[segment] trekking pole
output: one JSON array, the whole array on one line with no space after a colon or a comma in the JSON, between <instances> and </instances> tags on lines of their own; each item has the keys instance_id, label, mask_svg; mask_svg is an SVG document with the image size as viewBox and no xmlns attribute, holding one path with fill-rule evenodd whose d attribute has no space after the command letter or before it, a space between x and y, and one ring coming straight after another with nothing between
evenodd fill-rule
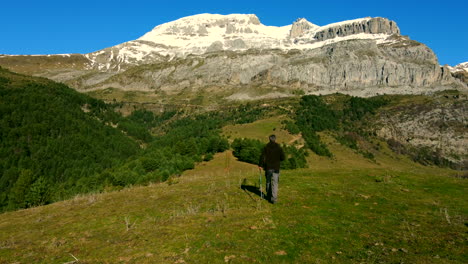
<instances>
[{"instance_id":1,"label":"trekking pole","mask_svg":"<svg viewBox=\"0 0 468 264\"><path fill-rule=\"evenodd\" d=\"M263 199L262 184L262 179L261 181L262 177L261 169L259 166L259 186L261 199Z\"/></svg>"}]
</instances>

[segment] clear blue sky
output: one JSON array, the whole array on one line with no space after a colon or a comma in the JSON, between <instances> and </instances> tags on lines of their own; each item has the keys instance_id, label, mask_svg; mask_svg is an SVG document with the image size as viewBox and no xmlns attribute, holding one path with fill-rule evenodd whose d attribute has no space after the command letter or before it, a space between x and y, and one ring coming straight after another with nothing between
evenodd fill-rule
<instances>
[{"instance_id":1,"label":"clear blue sky","mask_svg":"<svg viewBox=\"0 0 468 264\"><path fill-rule=\"evenodd\" d=\"M438 56L440 64L454 65L468 61L468 0L437 1L431 0L403 0L321 1L310 0L288 1L239 0L229 1L181 1L177 0L155 1L148 0L114 1L102 0L58 1L17 0L2 2L0 20L0 54L46 54L69 53L88 53L138 38L156 26L186 16L202 13L213 13L220 14L243 13L256 14L264 25L284 26L291 23L301 16L320 26L335 22L369 16L373 17L377 16L386 17L397 22L402 34L428 45Z\"/></svg>"}]
</instances>

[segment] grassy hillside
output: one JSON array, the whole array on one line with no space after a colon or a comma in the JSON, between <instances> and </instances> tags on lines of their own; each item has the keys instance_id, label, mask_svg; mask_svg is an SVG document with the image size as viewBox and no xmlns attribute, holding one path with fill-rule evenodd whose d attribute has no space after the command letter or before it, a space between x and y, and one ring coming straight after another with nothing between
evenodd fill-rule
<instances>
[{"instance_id":1,"label":"grassy hillside","mask_svg":"<svg viewBox=\"0 0 468 264\"><path fill-rule=\"evenodd\" d=\"M258 186L259 173L256 166L236 161L230 152L216 154L212 161L199 163L194 169L185 172L179 177L171 177L167 182L143 187L134 187L106 193L78 196L70 200L49 205L0 215L0 263L209 263L448 263L466 263L468 256L466 252L468 203L466 199L467 182L455 171L433 167L425 167L393 152L382 141L382 147L371 160L338 142L333 136L323 132L322 137L335 158L329 158L312 154L308 156L309 169L282 170L280 184L279 204L271 205L260 198L255 191ZM256 138L257 131L263 131L272 118L249 124L242 129L247 137ZM233 125L223 129L231 132ZM241 184L248 186L241 190Z\"/></svg>"},{"instance_id":2,"label":"grassy hillside","mask_svg":"<svg viewBox=\"0 0 468 264\"><path fill-rule=\"evenodd\" d=\"M79 70L84 70L89 66L89 61L84 55L80 54L68 54L66 55L27 55L5 56L0 56L0 65L3 67L13 71L25 74L36 74L46 72L56 71Z\"/></svg>"},{"instance_id":3,"label":"grassy hillside","mask_svg":"<svg viewBox=\"0 0 468 264\"><path fill-rule=\"evenodd\" d=\"M290 144L299 139L300 137L292 135L286 130L283 127L282 121L288 119L284 116L275 116L269 118L256 121L252 123L230 125L223 127L223 135L224 135L230 138L237 138L244 137L253 139L257 139L265 142L268 141L268 136L271 134L275 134L278 138L278 143L286 143Z\"/></svg>"},{"instance_id":4,"label":"grassy hillside","mask_svg":"<svg viewBox=\"0 0 468 264\"><path fill-rule=\"evenodd\" d=\"M380 165L371 164L361 157L361 163L369 165L361 167L345 162L346 152L339 152L339 147L335 150L340 161L324 160L312 155L310 159L311 168L281 172L279 204L273 205L261 200L256 194L240 188L242 183L257 185L258 173L256 166L238 162L228 152L217 154L212 161L199 164L194 170L187 171L179 178L173 178L166 183L125 189L115 192L83 196L50 205L0 215L0 263L64 263L79 260L73 263L303 263L465 263L468 259L466 252L466 219L468 208L465 193L467 186L466 180L454 177L454 171L423 167L410 162L387 158L388 163L378 158Z\"/></svg>"},{"instance_id":5,"label":"grassy hillside","mask_svg":"<svg viewBox=\"0 0 468 264\"><path fill-rule=\"evenodd\" d=\"M36 206L71 198L76 194L119 189L132 185L140 185L167 180L172 175L178 175L185 170L193 168L194 163L212 159L215 153L226 150L229 146L227 140L220 135L221 125L251 122L262 117L269 108L250 105L240 105L233 109L229 108L222 112L211 112L195 114L187 109L154 113L143 109L134 109L126 118L114 111L119 105L111 105L77 92L62 84L45 79L16 74L0 68L0 152L0 211L11 210Z\"/></svg>"}]
</instances>

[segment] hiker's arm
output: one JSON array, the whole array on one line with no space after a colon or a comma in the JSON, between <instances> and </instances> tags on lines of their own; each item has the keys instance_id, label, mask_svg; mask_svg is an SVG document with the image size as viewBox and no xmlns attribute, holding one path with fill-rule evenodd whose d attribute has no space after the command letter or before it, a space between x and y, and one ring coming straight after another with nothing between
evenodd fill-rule
<instances>
[{"instance_id":1,"label":"hiker's arm","mask_svg":"<svg viewBox=\"0 0 468 264\"><path fill-rule=\"evenodd\" d=\"M259 159L258 165L259 169L262 169L264 165L265 161L265 147L264 149L263 147L262 152Z\"/></svg>"}]
</instances>

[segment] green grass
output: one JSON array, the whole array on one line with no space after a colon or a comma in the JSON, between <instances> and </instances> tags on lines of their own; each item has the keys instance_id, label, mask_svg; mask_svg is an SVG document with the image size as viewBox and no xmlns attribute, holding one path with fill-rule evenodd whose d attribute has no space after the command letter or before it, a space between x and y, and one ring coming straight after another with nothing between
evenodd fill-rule
<instances>
[{"instance_id":1,"label":"green grass","mask_svg":"<svg viewBox=\"0 0 468 264\"><path fill-rule=\"evenodd\" d=\"M127 188L119 191L78 196L74 199L45 206L0 214L0 263L66 263L78 258L80 263L392 263L466 263L468 259L466 250L468 203L466 198L467 180L453 177L457 172L451 170L422 166L391 152L382 141L381 148L375 152L375 160L366 159L354 151L341 145L324 132L321 136L335 156L331 159L311 154L308 158L309 168L281 172L279 203L272 205L240 187L243 182L258 186L259 171L256 166L236 161L230 152L216 154L213 160L198 164L195 169L160 184ZM282 117L274 117L243 125L225 127L223 131L226 135L263 139L274 130L286 142L293 137L280 129Z\"/></svg>"},{"instance_id":2,"label":"green grass","mask_svg":"<svg viewBox=\"0 0 468 264\"><path fill-rule=\"evenodd\" d=\"M283 129L283 124L281 124L281 121L287 119L286 117L282 116L276 116L270 118L259 120L252 123L244 124L230 125L223 127L223 135L232 139L237 138L247 138L256 139L267 142L268 140L268 136L272 134L276 135L279 143L285 143L292 144L294 141L299 139L300 137L289 134L289 132Z\"/></svg>"},{"instance_id":3,"label":"green grass","mask_svg":"<svg viewBox=\"0 0 468 264\"><path fill-rule=\"evenodd\" d=\"M158 103L160 99L154 92L136 91L126 91L114 88L105 88L107 89L91 91L86 94L96 98L107 101L124 102L147 103Z\"/></svg>"},{"instance_id":4,"label":"green grass","mask_svg":"<svg viewBox=\"0 0 468 264\"><path fill-rule=\"evenodd\" d=\"M0 215L0 263L62 263L74 260L71 254L84 263L223 263L227 260L236 263L466 263L466 219L467 213L466 180L450 177L452 171L417 166L409 167L405 164L393 170L383 165L372 168L349 167L344 169L314 167L320 161L311 156L311 168L281 172L279 204L271 205L254 194L240 189L240 185L245 177L250 183L259 180L256 166L238 162L228 153L216 154L215 159L163 184L129 188L116 192L83 196L64 202Z\"/></svg>"}]
</instances>

